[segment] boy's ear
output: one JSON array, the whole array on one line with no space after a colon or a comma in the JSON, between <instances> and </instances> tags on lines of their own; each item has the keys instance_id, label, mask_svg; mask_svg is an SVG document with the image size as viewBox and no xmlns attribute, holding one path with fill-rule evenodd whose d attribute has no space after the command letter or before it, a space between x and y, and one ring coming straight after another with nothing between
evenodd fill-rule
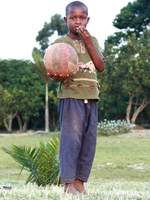
<instances>
[{"instance_id":1,"label":"boy's ear","mask_svg":"<svg viewBox=\"0 0 150 200\"><path fill-rule=\"evenodd\" d=\"M68 18L64 17L64 22L67 23L67 19Z\"/></svg>"},{"instance_id":2,"label":"boy's ear","mask_svg":"<svg viewBox=\"0 0 150 200\"><path fill-rule=\"evenodd\" d=\"M90 17L88 17L87 22L88 23L89 23Z\"/></svg>"}]
</instances>

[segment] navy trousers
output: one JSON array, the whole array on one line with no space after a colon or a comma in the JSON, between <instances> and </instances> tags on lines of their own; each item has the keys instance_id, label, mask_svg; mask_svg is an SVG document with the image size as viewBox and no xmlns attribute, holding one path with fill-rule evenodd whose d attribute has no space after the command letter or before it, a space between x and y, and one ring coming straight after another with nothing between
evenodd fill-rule
<instances>
[{"instance_id":1,"label":"navy trousers","mask_svg":"<svg viewBox=\"0 0 150 200\"><path fill-rule=\"evenodd\" d=\"M92 166L93 161L95 153L96 146L97 130L97 123L98 113L97 104L95 100L88 100L88 103L84 103L84 100L73 99L61 99L59 102L59 107L58 107L60 114L60 129L61 133L59 153L60 171L61 181L65 183L72 183L75 179L79 179L83 181L83 182L87 182Z\"/></svg>"}]
</instances>

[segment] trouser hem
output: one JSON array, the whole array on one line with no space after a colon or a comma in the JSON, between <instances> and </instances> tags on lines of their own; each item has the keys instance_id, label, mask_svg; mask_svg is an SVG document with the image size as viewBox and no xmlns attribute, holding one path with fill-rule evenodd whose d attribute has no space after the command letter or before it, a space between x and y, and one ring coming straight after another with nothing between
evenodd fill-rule
<instances>
[{"instance_id":1,"label":"trouser hem","mask_svg":"<svg viewBox=\"0 0 150 200\"><path fill-rule=\"evenodd\" d=\"M89 179L84 177L78 176L75 178L78 179L84 182L87 182L88 180Z\"/></svg>"},{"instance_id":2,"label":"trouser hem","mask_svg":"<svg viewBox=\"0 0 150 200\"><path fill-rule=\"evenodd\" d=\"M62 177L61 180L63 183L72 183L76 180L74 179L78 179L84 182L87 182L88 180L88 178L83 177L85 178L78 176L74 178L69 178L67 179Z\"/></svg>"},{"instance_id":3,"label":"trouser hem","mask_svg":"<svg viewBox=\"0 0 150 200\"><path fill-rule=\"evenodd\" d=\"M64 183L73 183L75 180L75 178L65 178L61 177L61 181Z\"/></svg>"}]
</instances>

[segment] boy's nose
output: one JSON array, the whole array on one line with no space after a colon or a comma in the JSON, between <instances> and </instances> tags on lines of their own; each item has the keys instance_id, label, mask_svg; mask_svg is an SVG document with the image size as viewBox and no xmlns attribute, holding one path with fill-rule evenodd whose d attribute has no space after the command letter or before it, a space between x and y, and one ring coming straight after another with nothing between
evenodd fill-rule
<instances>
[{"instance_id":1,"label":"boy's nose","mask_svg":"<svg viewBox=\"0 0 150 200\"><path fill-rule=\"evenodd\" d=\"M76 18L76 23L81 24L81 22L80 18Z\"/></svg>"}]
</instances>

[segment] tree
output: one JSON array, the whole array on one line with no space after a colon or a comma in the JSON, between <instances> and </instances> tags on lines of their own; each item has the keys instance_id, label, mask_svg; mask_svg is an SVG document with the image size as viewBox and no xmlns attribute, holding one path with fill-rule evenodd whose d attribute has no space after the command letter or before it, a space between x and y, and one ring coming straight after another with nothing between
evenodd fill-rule
<instances>
[{"instance_id":1,"label":"tree","mask_svg":"<svg viewBox=\"0 0 150 200\"><path fill-rule=\"evenodd\" d=\"M44 52L47 47L52 44L53 41L50 41L50 40L56 30L58 35L58 36L65 35L63 34L67 33L67 27L63 20L62 16L59 14L54 14L56 15L52 16L49 23L45 22L43 28L38 32L38 36L36 37L36 41L39 42L40 48L41 46L40 50Z\"/></svg>"},{"instance_id":2,"label":"tree","mask_svg":"<svg viewBox=\"0 0 150 200\"><path fill-rule=\"evenodd\" d=\"M128 5L121 10L120 14L117 15L112 24L117 28L121 30L108 37L105 43L104 55L106 59L106 66L105 79L108 83L105 89L104 94L107 90L107 100L105 96L106 105L108 105L108 101L112 103L110 107L112 108L112 104L114 105L119 102L118 112L120 112L120 108L125 108L125 103L127 103L126 114L126 118L129 122L131 113L133 113L131 120L134 124L139 113L149 104L149 95L147 95L148 90L149 90L147 77L149 72L149 34L147 29L149 26L150 17L149 13L150 11L150 7L149 0L137 0L132 3L128 3ZM113 99L115 95L115 100Z\"/></svg>"},{"instance_id":3,"label":"tree","mask_svg":"<svg viewBox=\"0 0 150 200\"><path fill-rule=\"evenodd\" d=\"M12 122L15 117L16 117L18 108L18 105L13 95L6 90L3 89L1 85L0 90L0 124L5 126L6 130L9 132L13 131L12 130Z\"/></svg>"},{"instance_id":4,"label":"tree","mask_svg":"<svg viewBox=\"0 0 150 200\"><path fill-rule=\"evenodd\" d=\"M49 132L50 131L49 124L49 113L48 98L48 85L50 81L50 79L47 74L46 69L43 62L43 53L42 53L35 48L34 48L32 52L32 56L35 62L34 64L38 73L41 75L45 83L45 132Z\"/></svg>"},{"instance_id":5,"label":"tree","mask_svg":"<svg viewBox=\"0 0 150 200\"><path fill-rule=\"evenodd\" d=\"M108 61L107 81L109 83L109 87L107 87L107 96L109 91L110 91L117 101L119 95L124 97L128 95L128 104L126 110L126 120L130 122L130 118L132 106L134 106L133 115L131 119L131 123L135 123L137 118L139 114L150 102L150 97L149 93L150 89L149 81L150 67L150 30L146 29L148 30L143 31L143 35L137 39L136 34L132 34L125 43L118 45L115 39L113 41L113 37L109 37L107 42L106 40L105 45L106 51L105 49L106 58ZM122 101L125 103L126 98ZM121 106L121 101L119 103Z\"/></svg>"},{"instance_id":6,"label":"tree","mask_svg":"<svg viewBox=\"0 0 150 200\"><path fill-rule=\"evenodd\" d=\"M48 98L49 96L52 97L55 92L52 94L48 95L48 87L50 80L47 74L43 61L44 54L47 47L51 45L53 41L50 41L50 40L56 30L58 34L58 36L65 34L67 31L67 27L63 20L61 15L57 14L55 14L55 15L51 17L51 21L49 23L45 22L43 28L38 32L38 36L36 37L36 41L39 42L40 48L41 49L34 48L32 52L32 55L34 60L34 64L37 69L37 70L42 77L45 83L45 105L45 132L49 132L50 131L49 124L49 108L48 104L49 100ZM55 90L55 89L52 88L52 90Z\"/></svg>"},{"instance_id":7,"label":"tree","mask_svg":"<svg viewBox=\"0 0 150 200\"><path fill-rule=\"evenodd\" d=\"M149 24L150 20L150 0L137 0L132 3L130 1L127 6L121 9L121 10L120 14L117 15L113 22L113 24L116 28L124 30L127 32L127 35L132 35L130 34L135 33L138 37L142 31L146 29L148 24Z\"/></svg>"},{"instance_id":8,"label":"tree","mask_svg":"<svg viewBox=\"0 0 150 200\"><path fill-rule=\"evenodd\" d=\"M13 59L9 60L2 60L0 63L0 78L1 86L3 90L3 109L4 107L3 113L4 121L9 123L10 125L10 121L14 118L15 115L17 117L19 126L21 131L27 129L28 123L31 116L37 116L39 115L39 111L43 106L42 98L43 92L43 86L38 74L36 73L33 65L31 61L25 60L18 60ZM8 130L11 131L11 128Z\"/></svg>"},{"instance_id":9,"label":"tree","mask_svg":"<svg viewBox=\"0 0 150 200\"><path fill-rule=\"evenodd\" d=\"M120 67L121 67L125 66L124 62L126 62L126 69L125 75L123 81L123 88L125 92L129 94L129 102L127 110L128 110L127 114L127 118L128 122L130 119L129 115L130 117L131 106L134 105L135 107L134 113L131 120L133 124L135 123L136 119L139 114L150 102L150 93L149 95L150 87L149 81L150 79L150 30L145 30L142 36L137 41L136 36L134 33L128 40L128 45L127 43L126 48L127 52L123 54L126 56L126 59L122 60ZM135 103L132 102L133 98L135 101Z\"/></svg>"}]
</instances>

